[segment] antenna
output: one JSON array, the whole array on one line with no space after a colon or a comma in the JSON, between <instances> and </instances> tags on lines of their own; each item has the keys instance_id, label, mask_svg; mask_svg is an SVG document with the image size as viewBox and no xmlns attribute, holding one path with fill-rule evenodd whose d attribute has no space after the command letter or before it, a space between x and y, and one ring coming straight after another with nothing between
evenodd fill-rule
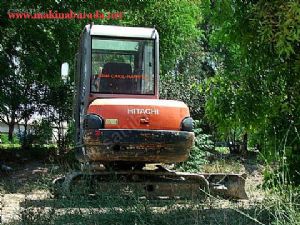
<instances>
[{"instance_id":1,"label":"antenna","mask_svg":"<svg viewBox=\"0 0 300 225\"><path fill-rule=\"evenodd\" d=\"M156 25L154 25L154 30L152 31L152 35L150 36L154 36L155 34L156 29Z\"/></svg>"},{"instance_id":2,"label":"antenna","mask_svg":"<svg viewBox=\"0 0 300 225\"><path fill-rule=\"evenodd\" d=\"M92 21L90 21L90 30L94 24L94 22Z\"/></svg>"}]
</instances>

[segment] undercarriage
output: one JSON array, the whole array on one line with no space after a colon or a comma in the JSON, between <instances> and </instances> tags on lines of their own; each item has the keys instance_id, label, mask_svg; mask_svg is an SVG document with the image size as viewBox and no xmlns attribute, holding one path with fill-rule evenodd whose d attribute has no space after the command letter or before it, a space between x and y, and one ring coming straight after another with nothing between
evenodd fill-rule
<instances>
[{"instance_id":1,"label":"undercarriage","mask_svg":"<svg viewBox=\"0 0 300 225\"><path fill-rule=\"evenodd\" d=\"M112 191L120 196L134 196L139 198L156 199L183 199L194 200L198 199L205 200L207 196L218 196L230 199L246 199L245 186L246 174L233 174L211 173L190 173L171 171L160 165L153 169L148 169L118 170L113 171L102 166L95 170L96 166L77 172L72 172L63 177L57 178L53 183L54 187L53 191L54 195L67 197L80 196L95 196Z\"/></svg>"}]
</instances>

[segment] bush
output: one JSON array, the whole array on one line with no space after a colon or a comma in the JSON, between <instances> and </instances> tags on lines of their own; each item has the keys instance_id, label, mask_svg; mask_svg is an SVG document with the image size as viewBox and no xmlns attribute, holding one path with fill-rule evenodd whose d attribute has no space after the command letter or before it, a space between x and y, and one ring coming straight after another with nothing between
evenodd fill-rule
<instances>
[{"instance_id":1,"label":"bush","mask_svg":"<svg viewBox=\"0 0 300 225\"><path fill-rule=\"evenodd\" d=\"M29 149L31 145L36 145L43 146L43 145L51 143L53 135L53 131L51 122L49 120L43 119L40 121L34 121L32 125L34 126L31 130L27 131L27 134L23 133L19 134L21 144L24 149Z\"/></svg>"},{"instance_id":2,"label":"bush","mask_svg":"<svg viewBox=\"0 0 300 225\"><path fill-rule=\"evenodd\" d=\"M34 122L33 127L33 142L40 145L46 144L50 144L48 143L51 142L53 134L53 131L51 122L48 120L43 119L39 122Z\"/></svg>"},{"instance_id":3,"label":"bush","mask_svg":"<svg viewBox=\"0 0 300 225\"><path fill-rule=\"evenodd\" d=\"M206 160L208 152L207 151L208 149L212 149L214 147L213 143L210 138L212 136L205 134L202 133L202 129L200 127L200 121L195 120L194 124L195 140L195 144L190 153L189 159L186 161L177 165L177 168L180 170L190 172L198 172L203 164L207 163L207 160Z\"/></svg>"},{"instance_id":4,"label":"bush","mask_svg":"<svg viewBox=\"0 0 300 225\"><path fill-rule=\"evenodd\" d=\"M19 137L18 139L17 135L13 135L13 140L11 143L8 139L8 134L6 133L1 133L0 136L0 138L2 142L2 144L19 144L20 142Z\"/></svg>"}]
</instances>

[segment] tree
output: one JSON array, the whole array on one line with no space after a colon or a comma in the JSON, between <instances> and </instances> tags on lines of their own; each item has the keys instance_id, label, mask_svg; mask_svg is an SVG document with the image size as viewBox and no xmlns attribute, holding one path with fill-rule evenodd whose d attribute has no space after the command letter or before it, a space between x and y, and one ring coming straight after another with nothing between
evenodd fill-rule
<instances>
[{"instance_id":1,"label":"tree","mask_svg":"<svg viewBox=\"0 0 300 225\"><path fill-rule=\"evenodd\" d=\"M203 2L203 11L211 29L210 40L211 48L218 50L219 60L215 62L218 68L216 75L207 81L207 90L206 115L216 124L220 131L226 134L231 130L237 128L243 130L242 134L250 132L257 142L268 147L264 149L283 149L287 145L293 148L292 152L299 152L299 140L297 131L300 125L299 114L300 92L299 94L300 82L298 78L299 73L300 47L299 43L300 39L300 6L299 1L290 0L286 1L278 0L270 2L261 0L255 1L207 1Z\"/></svg>"},{"instance_id":2,"label":"tree","mask_svg":"<svg viewBox=\"0 0 300 225\"><path fill-rule=\"evenodd\" d=\"M187 104L189 107L191 115L195 120L200 120L202 128L207 127L208 124L206 123L204 114L205 98L204 94L200 92L201 86L205 79L214 75L214 70L209 63L209 54L206 52L204 50L202 41L197 40L190 43L189 46L190 51L186 54L182 58L177 60L177 64L173 71L171 71L166 74L162 74L160 80L160 98L169 99L180 100ZM206 133L208 130L206 129Z\"/></svg>"},{"instance_id":3,"label":"tree","mask_svg":"<svg viewBox=\"0 0 300 225\"><path fill-rule=\"evenodd\" d=\"M1 58L1 65L3 62L3 67L1 67L0 74L0 97L1 101L0 110L0 120L4 123L8 125L9 129L8 138L9 136L9 141L12 141L14 128L15 124L19 123L23 118L25 121L25 127L26 129L27 122L35 110L36 103L35 102L37 96L37 83L31 79L33 77L26 77L24 74L24 70L20 66L20 54L13 54L14 49L3 49L4 53Z\"/></svg>"},{"instance_id":4,"label":"tree","mask_svg":"<svg viewBox=\"0 0 300 225\"><path fill-rule=\"evenodd\" d=\"M44 113L47 118L55 125L54 127L57 131L57 142L58 146L59 154L65 153L67 145L66 138L67 126L70 122L72 118L73 114L72 109L72 99L73 101L72 92L73 94L72 87L67 83L60 82L54 83L49 87L47 94L45 98L45 106Z\"/></svg>"},{"instance_id":5,"label":"tree","mask_svg":"<svg viewBox=\"0 0 300 225\"><path fill-rule=\"evenodd\" d=\"M9 139L12 140L12 134L14 130L14 126L22 120L25 122L25 136L27 131L27 123L31 116L35 112L40 111L42 93L49 84L60 79L60 66L63 61L73 58L72 51L70 51L71 45L74 50L76 45L66 39L66 38L75 34L63 28L64 22L56 25L56 21L46 21L44 22L32 20L9 20L6 14L9 9L20 8L28 8L28 2L20 2L19 4L5 1L1 3L2 31L0 35L1 40L0 45L1 57L0 55L1 65L0 74L1 78L0 85L0 97L2 101L0 109L0 119L9 126ZM41 10L41 5L36 7Z\"/></svg>"},{"instance_id":6,"label":"tree","mask_svg":"<svg viewBox=\"0 0 300 225\"><path fill-rule=\"evenodd\" d=\"M174 69L178 60L182 59L189 51L190 44L197 39L200 33L197 27L201 19L200 14L199 1L181 0L166 0L162 1L149 1L148 6L144 8L134 10L128 12L128 19L131 24L138 26L155 27L158 31L160 35L160 62L162 74Z\"/></svg>"}]
</instances>

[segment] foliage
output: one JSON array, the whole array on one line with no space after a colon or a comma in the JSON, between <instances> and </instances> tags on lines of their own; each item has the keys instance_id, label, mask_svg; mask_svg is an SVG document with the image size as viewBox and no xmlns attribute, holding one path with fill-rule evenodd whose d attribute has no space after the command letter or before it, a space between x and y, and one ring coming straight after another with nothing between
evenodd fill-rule
<instances>
[{"instance_id":1,"label":"foliage","mask_svg":"<svg viewBox=\"0 0 300 225\"><path fill-rule=\"evenodd\" d=\"M51 143L53 136L53 130L51 122L47 119L42 119L40 122L36 121L33 123L32 138L33 140L31 141L35 144L42 145Z\"/></svg>"},{"instance_id":2,"label":"foliage","mask_svg":"<svg viewBox=\"0 0 300 225\"><path fill-rule=\"evenodd\" d=\"M209 9L212 13L208 16L213 26L212 32L210 37L212 45L220 49L220 54L224 60L218 62L218 75L208 80L207 89L209 95L207 105L208 116L218 124L221 128L238 126L243 127L247 130L254 130L269 122L272 117L284 112L291 110L293 105L290 105L288 100L291 96L288 90L293 86L298 85L297 82L292 84L290 79L297 73L290 65L298 63L292 58L282 58L280 54L272 50L276 47L271 43L264 40L263 32L260 23L268 23L256 15L258 14L268 15L269 8L262 5L264 1L260 1L255 4L250 1L249 4L241 2L237 2L230 5L229 1L223 1ZM279 4L265 3L269 5L276 6L277 10L282 10ZM280 13L287 13L287 11L283 11ZM272 18L268 17L270 22Z\"/></svg>"},{"instance_id":3,"label":"foliage","mask_svg":"<svg viewBox=\"0 0 300 225\"><path fill-rule=\"evenodd\" d=\"M149 1L148 6L137 11L128 11L128 22L124 21L127 24L133 24L139 26L154 27L158 30L160 37L160 61L162 74L166 73L174 68L177 60L182 59L189 51L189 45L199 36L200 32L197 28L197 26L201 19L198 1L180 0L165 0L161 1Z\"/></svg>"},{"instance_id":4,"label":"foliage","mask_svg":"<svg viewBox=\"0 0 300 225\"><path fill-rule=\"evenodd\" d=\"M32 80L25 77L21 73L16 67L16 61L19 59L15 55L16 59L13 58L9 61L7 69L1 69L0 72L1 81L0 82L0 97L1 101L0 112L0 121L9 126L9 140L12 141L13 130L13 126L23 120L27 126L27 122L36 109L36 101L38 98L38 94L37 83ZM12 73L16 73L15 75Z\"/></svg>"},{"instance_id":5,"label":"foliage","mask_svg":"<svg viewBox=\"0 0 300 225\"><path fill-rule=\"evenodd\" d=\"M160 93L160 98L163 99L180 100L187 104L189 107L191 115L194 119L199 119L203 118L204 114L204 108L203 110L204 102L204 98L199 91L198 88L199 79L198 81L196 77L191 76L187 78L183 75L176 76L172 73L168 73L161 77Z\"/></svg>"},{"instance_id":6,"label":"foliage","mask_svg":"<svg viewBox=\"0 0 300 225\"><path fill-rule=\"evenodd\" d=\"M287 1L278 0L274 2L260 1L233 1L226 0L217 2L209 1L203 2L203 10L206 20L210 26L210 47L218 51L219 56L215 62L217 66L217 75L208 79L205 87L207 99L206 104L206 115L218 128L224 134L228 133L237 128L242 130L242 134L247 132L254 134L251 138L258 138L254 141L268 152L273 148L280 145L282 140L286 141L286 145L291 147L294 155L299 155L299 140L297 133L291 131L299 129L300 98L299 91L300 84L298 76L300 71L299 62L300 57L299 46L300 37L298 32L300 27L299 14L300 5L298 1L291 0ZM291 130L286 140L285 136L288 130Z\"/></svg>"},{"instance_id":7,"label":"foliage","mask_svg":"<svg viewBox=\"0 0 300 225\"><path fill-rule=\"evenodd\" d=\"M300 200L299 197L300 191L299 187L292 186L281 182L277 184L277 181L281 180L285 176L282 171L276 173L278 180L269 180L268 185L264 187L269 191L270 195L267 195L263 203L265 208L268 210L274 221L272 224L286 225L299 224L300 222L300 213L299 204Z\"/></svg>"},{"instance_id":8,"label":"foliage","mask_svg":"<svg viewBox=\"0 0 300 225\"><path fill-rule=\"evenodd\" d=\"M5 144L19 144L19 142L20 142L18 137L16 136L18 135L13 135L13 139L12 142L9 141L8 134L4 133L1 133L0 136L0 138L2 142L2 146Z\"/></svg>"},{"instance_id":9,"label":"foliage","mask_svg":"<svg viewBox=\"0 0 300 225\"><path fill-rule=\"evenodd\" d=\"M200 123L199 121L195 121L195 130L194 128L195 136L195 144L191 152L188 160L177 165L177 168L184 171L193 172L198 172L201 170L201 166L206 163L208 163L206 159L208 154L207 150L209 150L213 148L214 147L213 143L210 138L211 138L211 136L206 134L203 134L202 130L200 127Z\"/></svg>"},{"instance_id":10,"label":"foliage","mask_svg":"<svg viewBox=\"0 0 300 225\"><path fill-rule=\"evenodd\" d=\"M54 124L53 128L57 131L57 142L60 155L61 154L65 153L67 145L66 140L66 133L67 125L71 120L73 114L72 109L73 91L71 85L68 83L58 82L54 83L54 82L48 87L44 102L45 106L42 113Z\"/></svg>"},{"instance_id":11,"label":"foliage","mask_svg":"<svg viewBox=\"0 0 300 225\"><path fill-rule=\"evenodd\" d=\"M66 135L66 145L71 146L75 146L74 139L75 141L75 130L76 132L75 127L75 122L72 120L69 124L68 122L68 126L67 131L65 137Z\"/></svg>"},{"instance_id":12,"label":"foliage","mask_svg":"<svg viewBox=\"0 0 300 225\"><path fill-rule=\"evenodd\" d=\"M191 113L191 115L194 119L203 121L204 117L204 107L205 101L203 93L200 92L200 87L202 82L208 77L212 76L214 72L211 65L209 65L208 59L208 55L204 50L200 41L195 41L188 44L188 48L190 51L182 58L178 60L176 66L173 71L161 75L160 80L160 98L166 99L181 100L189 106Z\"/></svg>"},{"instance_id":13,"label":"foliage","mask_svg":"<svg viewBox=\"0 0 300 225\"><path fill-rule=\"evenodd\" d=\"M267 165L266 169L264 172L265 183L264 186L267 187L283 186L288 184L299 185L300 181L299 168L300 158L298 154L296 154L298 150L298 140L299 135L297 131L293 125L288 130L287 128L285 135L283 139L279 141L278 140L270 141L262 153L262 157ZM296 136L297 138L292 141L292 137ZM273 151L266 151L270 149Z\"/></svg>"}]
</instances>

